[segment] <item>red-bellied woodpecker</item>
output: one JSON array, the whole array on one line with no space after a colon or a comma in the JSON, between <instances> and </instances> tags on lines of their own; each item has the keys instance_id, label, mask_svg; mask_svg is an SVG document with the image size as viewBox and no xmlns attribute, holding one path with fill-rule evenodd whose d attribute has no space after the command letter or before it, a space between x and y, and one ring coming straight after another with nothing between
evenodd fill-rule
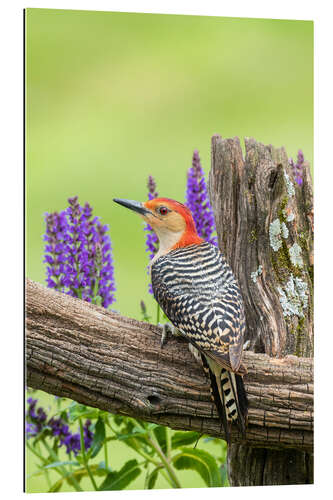
<instances>
[{"instance_id":1,"label":"red-bellied woodpecker","mask_svg":"<svg viewBox=\"0 0 333 500\"><path fill-rule=\"evenodd\" d=\"M113 199L118 203L138 213L152 228L159 238L159 250L151 262L151 277L154 296L172 324L172 333L184 337L188 342L192 352L201 359L205 370L210 376L212 395L222 422L228 442L230 441L230 424L235 421L244 436L247 416L247 399L242 377L247 372L241 361L245 327L245 321L243 303L239 288L231 269L220 251L214 246L198 236L191 213L187 207L176 201L166 198L156 198L145 203L129 200ZM163 344L168 328L164 327L162 339Z\"/></svg>"}]
</instances>

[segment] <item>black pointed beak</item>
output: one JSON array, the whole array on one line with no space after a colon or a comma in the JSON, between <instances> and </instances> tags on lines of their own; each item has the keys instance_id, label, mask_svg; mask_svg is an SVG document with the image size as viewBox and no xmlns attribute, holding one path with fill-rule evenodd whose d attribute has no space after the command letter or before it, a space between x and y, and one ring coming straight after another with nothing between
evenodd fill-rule
<instances>
[{"instance_id":1,"label":"black pointed beak","mask_svg":"<svg viewBox=\"0 0 333 500\"><path fill-rule=\"evenodd\" d=\"M131 200L120 199L115 198L113 201L140 214L141 215L145 215L149 213L150 213L149 210L144 207L143 203L137 201Z\"/></svg>"}]
</instances>

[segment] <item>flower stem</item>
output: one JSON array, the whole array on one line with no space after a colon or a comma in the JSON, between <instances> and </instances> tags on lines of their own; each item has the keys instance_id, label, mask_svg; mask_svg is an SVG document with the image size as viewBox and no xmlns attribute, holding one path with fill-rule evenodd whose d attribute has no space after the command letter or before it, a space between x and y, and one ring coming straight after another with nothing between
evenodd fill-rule
<instances>
[{"instance_id":1,"label":"flower stem","mask_svg":"<svg viewBox=\"0 0 333 500\"><path fill-rule=\"evenodd\" d=\"M159 456L164 466L167 471L170 478L172 482L172 486L175 488L182 488L173 468L167 458L164 454L158 443L155 439L151 431L148 432L149 437L148 439L151 444L154 448Z\"/></svg>"},{"instance_id":2,"label":"flower stem","mask_svg":"<svg viewBox=\"0 0 333 500\"><path fill-rule=\"evenodd\" d=\"M157 467L159 466L163 467L164 464L155 459L138 447L141 445L139 443L135 449L135 451L141 456L146 459L146 462L150 462L151 463ZM162 469L160 472L168 483L171 485L169 486L175 487L173 481L167 473ZM119 436L119 432L118 434L116 430L114 430L108 420L106 422L109 427L118 439ZM154 447L152 443L151 442L149 438L147 440L154 448L156 452L157 451L155 445ZM137 441L134 437L132 441Z\"/></svg>"},{"instance_id":3,"label":"flower stem","mask_svg":"<svg viewBox=\"0 0 333 500\"><path fill-rule=\"evenodd\" d=\"M146 462L150 462L151 463L157 467L159 466L162 468L164 464L162 462L162 464L157 460L151 457L146 453L142 450L138 448L136 448L135 451L144 458L146 459ZM171 475L166 474L164 470L162 469L160 472L164 477L169 484L173 487L175 487L173 481L170 476ZM134 437L134 441L136 441L135 439ZM154 447L156 451L157 451L155 447Z\"/></svg>"},{"instance_id":4,"label":"flower stem","mask_svg":"<svg viewBox=\"0 0 333 500\"><path fill-rule=\"evenodd\" d=\"M132 442L133 440L137 446L135 449L135 451L148 461L155 465L156 467L159 463L159 462L151 457L151 456L139 448L139 444L137 444L137 442L136 438L132 438ZM119 439L120 434L115 430L114 430L108 420L107 423L107 424L118 439Z\"/></svg>"},{"instance_id":5,"label":"flower stem","mask_svg":"<svg viewBox=\"0 0 333 500\"><path fill-rule=\"evenodd\" d=\"M105 434L104 451L104 457L105 467L107 470L108 466L108 452L107 443L108 445L106 438L106 428L105 430ZM106 416L105 421L107 421L107 417Z\"/></svg>"},{"instance_id":6,"label":"flower stem","mask_svg":"<svg viewBox=\"0 0 333 500\"><path fill-rule=\"evenodd\" d=\"M107 470L108 466L108 455L107 442L105 442L104 445L104 457L105 467Z\"/></svg>"},{"instance_id":7,"label":"flower stem","mask_svg":"<svg viewBox=\"0 0 333 500\"><path fill-rule=\"evenodd\" d=\"M32 446L27 442L26 441L27 448L35 455L40 459L43 465L47 465L47 459L44 458L41 453L37 452L37 450L35 450L33 446ZM43 471L45 477L49 488L51 487L51 484L48 471L46 470ZM59 475L63 476L61 472L56 468L55 467L55 471L58 472Z\"/></svg>"},{"instance_id":8,"label":"flower stem","mask_svg":"<svg viewBox=\"0 0 333 500\"><path fill-rule=\"evenodd\" d=\"M73 469L72 464L69 464L69 469L71 473L73 473ZM70 452L68 453L70 462L72 459L72 453Z\"/></svg>"},{"instance_id":9,"label":"flower stem","mask_svg":"<svg viewBox=\"0 0 333 500\"><path fill-rule=\"evenodd\" d=\"M98 489L97 485L96 483L89 466L85 451L84 436L82 420L83 419L79 418L80 433L80 437L81 451L84 464L90 478L92 484L96 492Z\"/></svg>"},{"instance_id":10,"label":"flower stem","mask_svg":"<svg viewBox=\"0 0 333 500\"><path fill-rule=\"evenodd\" d=\"M67 479L72 485L74 487L76 491L83 491L79 484L75 478L74 475L68 473L64 467L63 466L59 466L59 468L64 479ZM54 451L47 443L45 439L42 439L42 442L48 452L55 461L58 461L59 459L57 455Z\"/></svg>"},{"instance_id":11,"label":"flower stem","mask_svg":"<svg viewBox=\"0 0 333 500\"><path fill-rule=\"evenodd\" d=\"M36 456L46 465L47 463L47 459L44 457L43 457L41 453L37 452L37 450L27 442L26 444L28 449ZM56 469L59 474L61 473Z\"/></svg>"},{"instance_id":12,"label":"flower stem","mask_svg":"<svg viewBox=\"0 0 333 500\"><path fill-rule=\"evenodd\" d=\"M169 461L171 457L171 436L170 429L167 427L165 427L166 431L166 454Z\"/></svg>"}]
</instances>

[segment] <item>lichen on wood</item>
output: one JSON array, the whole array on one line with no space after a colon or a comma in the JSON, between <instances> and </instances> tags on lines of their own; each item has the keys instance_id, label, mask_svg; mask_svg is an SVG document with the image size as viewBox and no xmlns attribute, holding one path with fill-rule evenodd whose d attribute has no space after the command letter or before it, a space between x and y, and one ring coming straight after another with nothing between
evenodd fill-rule
<instances>
[{"instance_id":1,"label":"lichen on wood","mask_svg":"<svg viewBox=\"0 0 333 500\"><path fill-rule=\"evenodd\" d=\"M293 179L293 174L284 148L275 148L271 145L266 146L250 138L245 138L245 157L243 157L239 138L225 139L215 134L212 139L212 161L209 182L210 197L216 221L219 246L237 277L244 299L247 329L246 339L250 341L250 349L256 352L265 352L270 356L283 359L286 355L313 356L313 205L312 182L308 163L304 166L302 184L298 185ZM312 482L312 455L294 450L292 454L284 452L277 454L268 448L264 450L244 444L230 445L228 450L229 478L232 485L275 484L300 484ZM262 271L259 279L258 262ZM252 465L244 467L244 461Z\"/></svg>"},{"instance_id":2,"label":"lichen on wood","mask_svg":"<svg viewBox=\"0 0 333 500\"><path fill-rule=\"evenodd\" d=\"M313 231L311 215L312 199L312 189L309 165L306 165L301 186L293 181L293 174L284 148L263 145L250 138L245 139L245 155L244 159L238 138L224 139L216 135L212 139L212 164L209 183L210 197L215 216L220 247L231 266L240 284L244 299L247 324L247 337L250 341L250 349L267 353L274 356L283 356L287 354L296 354L296 344L301 355L308 356L313 354L313 321L311 304L313 291L312 274L312 247ZM294 285L294 295L299 292L300 309L290 318L293 307L286 305L292 295L291 281ZM295 338L292 332L297 331L297 324L302 318L302 328L307 332L299 343L296 338L291 344L289 337ZM260 282L255 272L260 262L262 272ZM309 207L310 213L306 212L305 207Z\"/></svg>"}]
</instances>

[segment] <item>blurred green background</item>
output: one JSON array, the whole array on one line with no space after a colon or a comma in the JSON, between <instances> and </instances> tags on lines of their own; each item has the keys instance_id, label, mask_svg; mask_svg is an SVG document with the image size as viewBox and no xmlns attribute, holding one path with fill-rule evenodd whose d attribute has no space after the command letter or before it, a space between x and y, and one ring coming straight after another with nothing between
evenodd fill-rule
<instances>
[{"instance_id":1,"label":"blurred green background","mask_svg":"<svg viewBox=\"0 0 333 500\"><path fill-rule=\"evenodd\" d=\"M210 138L215 132L225 137L239 136L242 143L245 135L265 143L285 147L289 156L296 157L299 147L303 150L306 159L313 163L313 22L303 21L123 13L38 9L26 9L26 269L28 278L45 283L43 256L44 213L64 209L69 196L78 195L81 203L88 201L94 208L94 213L110 226L114 257L117 302L112 306L123 314L140 319L139 302L144 298L151 314L155 316L155 306L147 291L148 277L146 273L147 259L143 223L140 219L112 202L113 197L147 200L147 175L155 176L159 195L184 201L186 170L190 166L193 150L198 148L206 175L210 166Z\"/></svg>"}]
</instances>

